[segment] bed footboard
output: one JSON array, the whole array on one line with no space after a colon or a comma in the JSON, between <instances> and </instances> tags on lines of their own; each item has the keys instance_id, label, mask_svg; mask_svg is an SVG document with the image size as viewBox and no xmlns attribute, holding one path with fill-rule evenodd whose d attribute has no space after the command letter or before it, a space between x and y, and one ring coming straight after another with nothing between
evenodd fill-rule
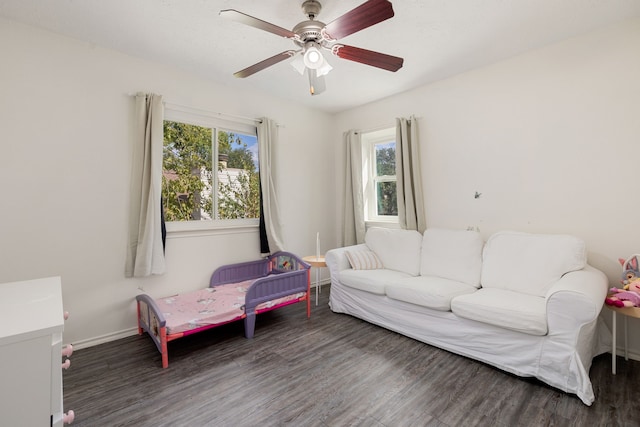
<instances>
[{"instance_id":1,"label":"bed footboard","mask_svg":"<svg viewBox=\"0 0 640 427\"><path fill-rule=\"evenodd\" d=\"M266 311L296 302L307 301L307 318L310 318L310 266L292 253L286 252L278 252L267 258L269 269L269 275L256 280L247 291L245 303L245 335L248 339L253 337L255 328L256 307L260 304L298 293L304 293L303 297L260 311Z\"/></svg>"},{"instance_id":2,"label":"bed footboard","mask_svg":"<svg viewBox=\"0 0 640 427\"><path fill-rule=\"evenodd\" d=\"M295 272L283 273L276 276L270 276L256 280L248 290L245 305L245 335L248 339L253 337L255 329L256 308L259 304L294 294L299 293L304 293L304 297L270 308L273 309L289 304L306 300L307 304L307 317L310 318L309 275L307 271L297 271Z\"/></svg>"},{"instance_id":3,"label":"bed footboard","mask_svg":"<svg viewBox=\"0 0 640 427\"><path fill-rule=\"evenodd\" d=\"M145 332L150 336L161 354L163 368L168 368L168 363L167 335L166 326L166 321L162 313L157 306L154 300L146 294L136 295L138 319L138 334Z\"/></svg>"}]
</instances>

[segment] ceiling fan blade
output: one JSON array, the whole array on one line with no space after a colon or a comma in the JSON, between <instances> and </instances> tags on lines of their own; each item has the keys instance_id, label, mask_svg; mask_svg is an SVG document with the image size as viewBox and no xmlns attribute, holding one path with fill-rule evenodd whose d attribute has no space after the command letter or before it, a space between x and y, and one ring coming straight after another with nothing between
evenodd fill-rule
<instances>
[{"instance_id":1,"label":"ceiling fan blade","mask_svg":"<svg viewBox=\"0 0 640 427\"><path fill-rule=\"evenodd\" d=\"M403 58L393 56L377 52L351 46L343 45L334 45L332 49L332 53L340 58L357 62L383 69L394 72L400 69L403 65Z\"/></svg>"},{"instance_id":2,"label":"ceiling fan blade","mask_svg":"<svg viewBox=\"0 0 640 427\"><path fill-rule=\"evenodd\" d=\"M271 33L287 38L296 38L296 34L289 30L251 16L233 9L228 9L226 10L222 10L218 13L224 17Z\"/></svg>"},{"instance_id":3,"label":"ceiling fan blade","mask_svg":"<svg viewBox=\"0 0 640 427\"><path fill-rule=\"evenodd\" d=\"M317 70L311 69L307 69L308 74L309 78L310 91L311 95L318 95L322 93L326 90L326 86L325 82L324 75L320 76L317 75Z\"/></svg>"},{"instance_id":4,"label":"ceiling fan blade","mask_svg":"<svg viewBox=\"0 0 640 427\"><path fill-rule=\"evenodd\" d=\"M388 0L368 0L368 1L339 17L334 20L325 26L324 31L324 35L330 40L336 40L357 32L390 18L394 16L392 5Z\"/></svg>"},{"instance_id":5,"label":"ceiling fan blade","mask_svg":"<svg viewBox=\"0 0 640 427\"><path fill-rule=\"evenodd\" d=\"M285 51L264 60L242 70L234 73L234 77L243 78L250 76L255 73L280 62L293 56L296 52L292 50L288 50L290 51Z\"/></svg>"}]
</instances>

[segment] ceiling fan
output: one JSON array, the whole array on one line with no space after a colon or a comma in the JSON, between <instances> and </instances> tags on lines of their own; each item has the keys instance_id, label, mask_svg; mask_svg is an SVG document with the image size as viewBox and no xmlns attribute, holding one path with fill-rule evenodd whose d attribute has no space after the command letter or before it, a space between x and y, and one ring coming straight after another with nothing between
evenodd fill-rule
<instances>
[{"instance_id":1,"label":"ceiling fan","mask_svg":"<svg viewBox=\"0 0 640 427\"><path fill-rule=\"evenodd\" d=\"M233 20L292 40L299 49L285 51L257 63L235 73L235 77L244 78L289 58L295 57L291 64L300 74L308 73L311 95L321 94L325 89L324 77L332 68L323 57L321 50L325 50L340 58L395 72L403 66L403 58L338 43L337 40L379 23L394 16L392 5L388 0L369 0L327 24L315 20L322 7L318 0L305 0L302 4L302 9L308 20L299 23L291 31L233 9L221 10L219 15Z\"/></svg>"}]
</instances>

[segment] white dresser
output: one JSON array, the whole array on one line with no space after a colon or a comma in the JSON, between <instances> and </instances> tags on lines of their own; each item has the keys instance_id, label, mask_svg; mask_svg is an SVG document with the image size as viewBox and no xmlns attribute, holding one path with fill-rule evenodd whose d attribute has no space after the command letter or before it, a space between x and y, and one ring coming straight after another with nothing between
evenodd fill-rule
<instances>
[{"instance_id":1,"label":"white dresser","mask_svg":"<svg viewBox=\"0 0 640 427\"><path fill-rule=\"evenodd\" d=\"M33 280L0 284L0 403L1 425L12 426L63 426L62 359L62 338L64 319L60 276Z\"/></svg>"}]
</instances>

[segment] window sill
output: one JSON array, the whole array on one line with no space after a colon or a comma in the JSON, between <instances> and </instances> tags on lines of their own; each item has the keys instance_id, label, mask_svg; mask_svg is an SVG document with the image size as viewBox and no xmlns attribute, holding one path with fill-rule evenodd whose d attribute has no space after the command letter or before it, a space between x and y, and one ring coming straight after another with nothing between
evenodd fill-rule
<instances>
[{"instance_id":1,"label":"window sill","mask_svg":"<svg viewBox=\"0 0 640 427\"><path fill-rule=\"evenodd\" d=\"M395 220L384 221L378 220L368 220L364 222L367 229L371 227L380 227L385 228L400 229L399 221Z\"/></svg>"},{"instance_id":2,"label":"window sill","mask_svg":"<svg viewBox=\"0 0 640 427\"><path fill-rule=\"evenodd\" d=\"M191 237L202 237L223 234L235 234L242 233L257 232L259 227L259 219L236 219L238 220L200 221L166 222L167 235L167 239Z\"/></svg>"}]
</instances>

